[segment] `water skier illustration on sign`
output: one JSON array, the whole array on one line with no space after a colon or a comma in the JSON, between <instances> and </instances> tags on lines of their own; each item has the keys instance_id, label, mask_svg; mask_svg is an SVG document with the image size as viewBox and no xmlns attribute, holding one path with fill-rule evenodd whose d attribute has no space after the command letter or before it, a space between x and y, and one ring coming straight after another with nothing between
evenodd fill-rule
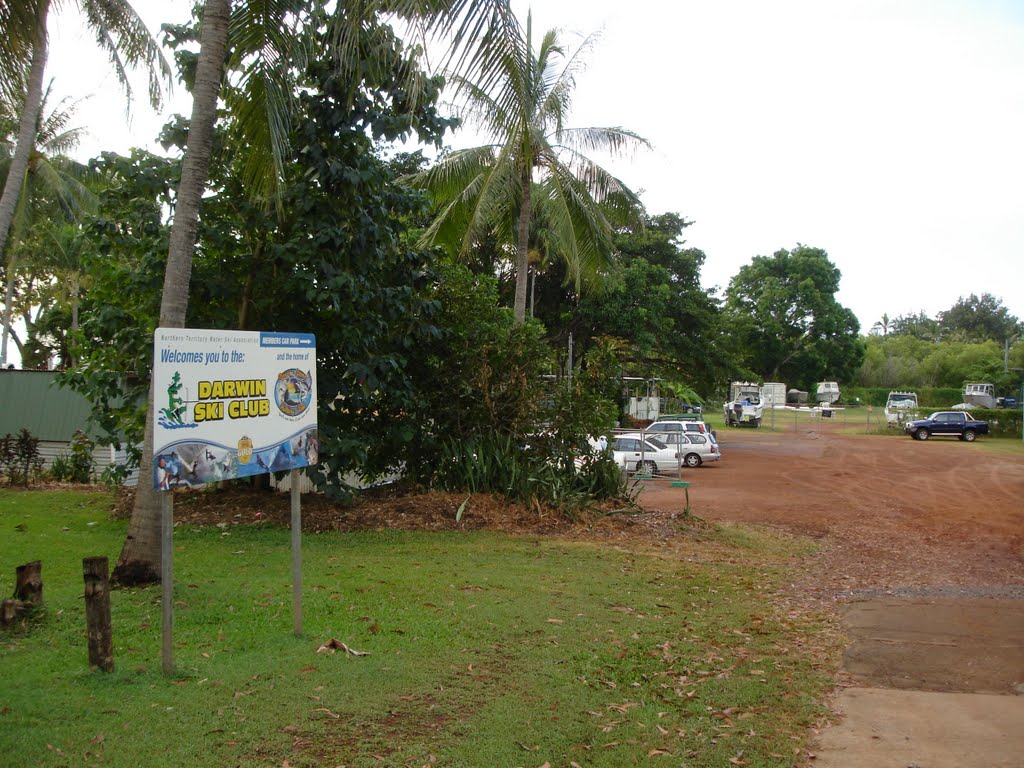
<instances>
[{"instance_id":1,"label":"water skier illustration on sign","mask_svg":"<svg viewBox=\"0 0 1024 768\"><path fill-rule=\"evenodd\" d=\"M168 400L168 407L160 410L167 421L176 424L183 424L182 414L186 409L185 400L177 396L182 387L180 373L176 371L173 376L171 383L167 388Z\"/></svg>"}]
</instances>

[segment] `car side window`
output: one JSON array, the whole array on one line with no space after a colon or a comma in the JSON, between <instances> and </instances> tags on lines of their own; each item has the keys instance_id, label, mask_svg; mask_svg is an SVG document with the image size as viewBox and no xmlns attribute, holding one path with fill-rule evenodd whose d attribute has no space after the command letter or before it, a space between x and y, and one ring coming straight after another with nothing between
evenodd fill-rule
<instances>
[{"instance_id":1,"label":"car side window","mask_svg":"<svg viewBox=\"0 0 1024 768\"><path fill-rule=\"evenodd\" d=\"M697 434L692 434L688 436L691 443L700 445L702 444L706 444L707 440L703 435Z\"/></svg>"}]
</instances>

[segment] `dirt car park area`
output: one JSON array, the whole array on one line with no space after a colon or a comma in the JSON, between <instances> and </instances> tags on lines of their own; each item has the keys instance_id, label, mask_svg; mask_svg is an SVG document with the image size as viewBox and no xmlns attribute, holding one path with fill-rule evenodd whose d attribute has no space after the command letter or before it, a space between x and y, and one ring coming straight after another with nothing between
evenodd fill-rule
<instances>
[{"instance_id":1,"label":"dirt car park area","mask_svg":"<svg viewBox=\"0 0 1024 768\"><path fill-rule=\"evenodd\" d=\"M841 423L817 422L813 427L778 431L746 429L719 429L723 461L687 472L692 513L708 521L741 522L814 538L819 549L789 586L794 600L816 603L840 615L847 648L832 704L838 721L822 731L813 764L833 768L961 768L975 766L1017 768L1024 766L1024 447L984 438L970 445L954 439L922 443L900 435L862 435ZM648 480L640 500L645 508L670 513L683 511L685 499L666 481Z\"/></svg>"}]
</instances>

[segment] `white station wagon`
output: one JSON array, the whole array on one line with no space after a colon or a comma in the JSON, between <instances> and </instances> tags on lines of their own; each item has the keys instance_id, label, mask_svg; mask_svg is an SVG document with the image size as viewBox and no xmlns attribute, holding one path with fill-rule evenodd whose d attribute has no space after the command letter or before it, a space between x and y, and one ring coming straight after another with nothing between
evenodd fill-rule
<instances>
[{"instance_id":1,"label":"white station wagon","mask_svg":"<svg viewBox=\"0 0 1024 768\"><path fill-rule=\"evenodd\" d=\"M658 437L649 435L645 437L638 432L615 435L611 445L614 460L628 472L640 471L650 474L657 472L674 472L679 468L676 446L669 446Z\"/></svg>"}]
</instances>

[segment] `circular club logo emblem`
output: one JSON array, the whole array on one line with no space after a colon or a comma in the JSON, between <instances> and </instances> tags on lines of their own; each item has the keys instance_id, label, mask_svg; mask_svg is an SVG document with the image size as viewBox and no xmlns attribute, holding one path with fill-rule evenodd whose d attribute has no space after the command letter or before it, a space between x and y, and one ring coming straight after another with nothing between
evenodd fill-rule
<instances>
[{"instance_id":1,"label":"circular club logo emblem","mask_svg":"<svg viewBox=\"0 0 1024 768\"><path fill-rule=\"evenodd\" d=\"M306 411L310 404L312 396L312 377L310 373L293 368L279 374L277 380L275 388L275 400L278 408L286 417L298 417Z\"/></svg>"}]
</instances>

